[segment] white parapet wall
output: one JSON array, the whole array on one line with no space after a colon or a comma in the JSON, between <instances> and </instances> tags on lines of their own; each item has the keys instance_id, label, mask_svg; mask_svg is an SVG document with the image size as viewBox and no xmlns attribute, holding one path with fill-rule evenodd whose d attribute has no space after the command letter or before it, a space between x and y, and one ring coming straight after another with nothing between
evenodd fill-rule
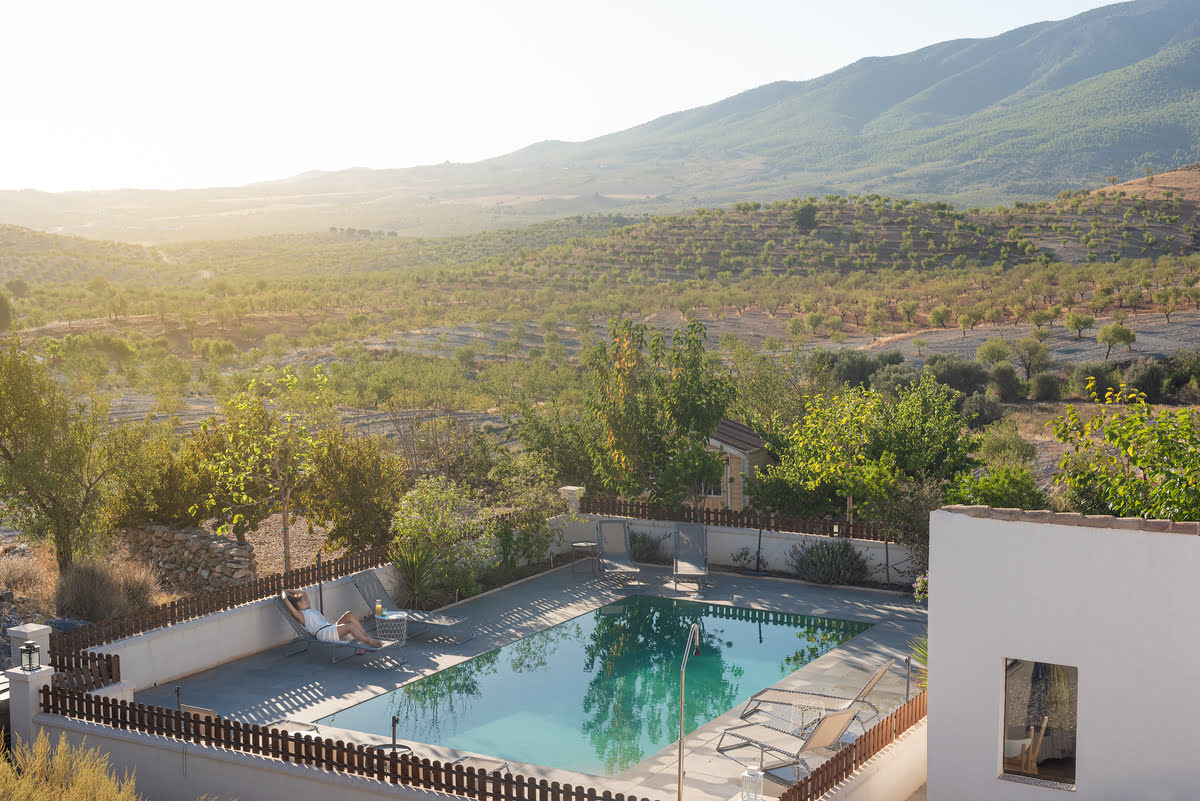
<instances>
[{"instance_id":1,"label":"white parapet wall","mask_svg":"<svg viewBox=\"0 0 1200 801\"><path fill-rule=\"evenodd\" d=\"M929 639L928 794L930 801L1041 799L1190 801L1200 797L1197 782L1195 714L1200 708L1197 673L1200 650L1195 634L1200 605L1200 524L969 507L948 507L931 516ZM1003 776L1004 722L1007 659L1077 668L1074 786L1038 786L1023 777Z\"/></svg>"},{"instance_id":2,"label":"white parapet wall","mask_svg":"<svg viewBox=\"0 0 1200 801\"><path fill-rule=\"evenodd\" d=\"M158 684L176 680L287 643L293 639L294 633L275 597L245 604L226 610L132 636L96 647L92 650L120 655L121 683L97 692L114 697L130 699L134 693ZM319 603L323 596L323 613L331 622L348 610L360 617L368 614L369 606L354 586L350 576L325 582L320 590L315 586L297 588L307 592L315 608L322 609ZM389 568L377 568L376 572L389 589L394 588L394 571Z\"/></svg>"},{"instance_id":3,"label":"white parapet wall","mask_svg":"<svg viewBox=\"0 0 1200 801\"><path fill-rule=\"evenodd\" d=\"M138 794L156 801L194 801L198 798L270 801L378 801L401 799L416 801L457 798L448 794L396 785L259 756L209 747L40 713L34 721L55 744L64 732L69 742L106 753L115 774L133 774Z\"/></svg>"},{"instance_id":4,"label":"white parapet wall","mask_svg":"<svg viewBox=\"0 0 1200 801\"><path fill-rule=\"evenodd\" d=\"M717 526L708 526L709 562L712 567L738 567L754 569L759 546L759 533L757 529ZM902 583L911 581L912 567L911 555L903 545L866 540L849 539L868 561L872 580L887 583ZM815 543L835 539L827 536L798 533L763 531L761 537L761 570L791 573L792 551L794 547L806 547ZM658 542L661 554L669 560L673 555L673 534L676 522L625 518L627 522L631 533L643 534ZM566 521L564 536L566 541L596 540L596 521L612 518L591 514L583 514Z\"/></svg>"}]
</instances>

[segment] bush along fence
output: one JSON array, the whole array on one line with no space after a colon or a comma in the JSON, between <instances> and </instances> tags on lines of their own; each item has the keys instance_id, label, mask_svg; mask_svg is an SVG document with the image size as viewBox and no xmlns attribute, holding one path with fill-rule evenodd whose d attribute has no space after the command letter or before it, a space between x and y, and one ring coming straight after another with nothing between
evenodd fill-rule
<instances>
[{"instance_id":1,"label":"bush along fence","mask_svg":"<svg viewBox=\"0 0 1200 801\"><path fill-rule=\"evenodd\" d=\"M216 748L249 753L343 774L370 778L381 782L449 793L483 801L645 801L649 799L507 773L417 757L410 753L398 754L389 747L374 748L211 716L136 703L54 687L43 687L41 693L41 708L43 712L141 733L169 738Z\"/></svg>"},{"instance_id":2,"label":"bush along fence","mask_svg":"<svg viewBox=\"0 0 1200 801\"><path fill-rule=\"evenodd\" d=\"M168 625L179 623L255 601L278 595L282 590L335 579L389 563L387 548L378 548L326 562L264 577L253 581L204 592L178 599L153 610L110 621L94 623L68 631L51 634L50 654L74 653Z\"/></svg>"},{"instance_id":3,"label":"bush along fence","mask_svg":"<svg viewBox=\"0 0 1200 801\"><path fill-rule=\"evenodd\" d=\"M780 801L816 801L852 774L862 765L918 722L927 716L927 691L922 691L831 758L781 794Z\"/></svg>"},{"instance_id":4,"label":"bush along fence","mask_svg":"<svg viewBox=\"0 0 1200 801\"><path fill-rule=\"evenodd\" d=\"M805 518L750 510L706 509L700 509L702 520L698 521L710 526L721 526L756 529L761 525L765 531L810 534L884 542L893 541L881 527L871 522L856 522L825 518ZM669 521L690 521L695 519L697 510L693 508L669 509L650 502L608 497L583 496L580 500L580 513Z\"/></svg>"}]
</instances>

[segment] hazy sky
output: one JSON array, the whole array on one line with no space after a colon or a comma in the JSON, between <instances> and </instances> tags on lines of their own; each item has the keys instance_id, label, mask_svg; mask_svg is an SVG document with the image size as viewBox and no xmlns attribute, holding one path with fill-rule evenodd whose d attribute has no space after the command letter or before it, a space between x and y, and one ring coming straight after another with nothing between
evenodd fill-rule
<instances>
[{"instance_id":1,"label":"hazy sky","mask_svg":"<svg viewBox=\"0 0 1200 801\"><path fill-rule=\"evenodd\" d=\"M50 190L233 185L286 177L311 169L380 168L490 158L544 139L581 140L626 128L671 112L703 105L771 81L812 79L866 56L903 53L946 39L990 36L1027 23L1070 16L1108 3L1091 0L758 0L737 4L722 0L610 0L378 1L154 0L150 2L31 0L5 3L0 20L0 77L4 115L0 120L0 187Z\"/></svg>"}]
</instances>

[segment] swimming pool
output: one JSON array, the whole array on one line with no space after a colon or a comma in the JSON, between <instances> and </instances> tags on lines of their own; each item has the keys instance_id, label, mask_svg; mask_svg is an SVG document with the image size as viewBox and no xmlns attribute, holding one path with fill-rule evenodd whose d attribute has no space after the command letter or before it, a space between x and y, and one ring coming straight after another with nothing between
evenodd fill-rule
<instances>
[{"instance_id":1,"label":"swimming pool","mask_svg":"<svg viewBox=\"0 0 1200 801\"><path fill-rule=\"evenodd\" d=\"M698 622L701 632L699 653L689 658L686 688L685 729L690 732L867 628L869 624L646 596L633 595L316 721L340 728L390 736L392 715L399 716L398 738L595 775L615 775L678 739L679 667L688 627Z\"/></svg>"}]
</instances>

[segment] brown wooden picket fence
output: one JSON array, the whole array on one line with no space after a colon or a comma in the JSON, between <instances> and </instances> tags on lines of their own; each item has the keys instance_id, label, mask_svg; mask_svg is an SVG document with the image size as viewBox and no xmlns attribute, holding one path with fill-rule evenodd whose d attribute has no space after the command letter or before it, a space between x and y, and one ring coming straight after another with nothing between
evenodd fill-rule
<instances>
[{"instance_id":1,"label":"brown wooden picket fence","mask_svg":"<svg viewBox=\"0 0 1200 801\"><path fill-rule=\"evenodd\" d=\"M390 748L364 746L206 715L146 705L54 687L42 687L41 708L43 712L118 728L229 750L249 753L353 776L361 776L389 784L411 786L486 801L649 801L649 799L555 782L456 763L444 763L407 753L398 754Z\"/></svg>"},{"instance_id":2,"label":"brown wooden picket fence","mask_svg":"<svg viewBox=\"0 0 1200 801\"><path fill-rule=\"evenodd\" d=\"M88 691L112 685L120 681L120 655L85 652L59 652L51 651L49 655L49 663L56 671L51 678L52 686L78 691Z\"/></svg>"},{"instance_id":3,"label":"brown wooden picket fence","mask_svg":"<svg viewBox=\"0 0 1200 801\"><path fill-rule=\"evenodd\" d=\"M927 691L922 691L831 758L781 794L780 801L816 801L855 772L858 768L914 725L927 716Z\"/></svg>"},{"instance_id":4,"label":"brown wooden picket fence","mask_svg":"<svg viewBox=\"0 0 1200 801\"><path fill-rule=\"evenodd\" d=\"M158 628L229 609L247 603L278 595L282 590L334 579L389 563L387 548L378 548L322 563L268 576L249 582L207 591L175 600L149 611L114 620L95 623L50 635L50 650L52 654L73 653Z\"/></svg>"},{"instance_id":5,"label":"brown wooden picket fence","mask_svg":"<svg viewBox=\"0 0 1200 801\"><path fill-rule=\"evenodd\" d=\"M884 529L872 522L849 522L845 520L825 518L808 518L760 512L749 509L737 510L704 508L700 511L703 523L712 526L723 526L756 529L761 525L767 531L821 535L885 542L891 541ZM592 514L669 521L695 521L697 509L689 508L667 508L645 501L586 495L580 499L580 511Z\"/></svg>"}]
</instances>

